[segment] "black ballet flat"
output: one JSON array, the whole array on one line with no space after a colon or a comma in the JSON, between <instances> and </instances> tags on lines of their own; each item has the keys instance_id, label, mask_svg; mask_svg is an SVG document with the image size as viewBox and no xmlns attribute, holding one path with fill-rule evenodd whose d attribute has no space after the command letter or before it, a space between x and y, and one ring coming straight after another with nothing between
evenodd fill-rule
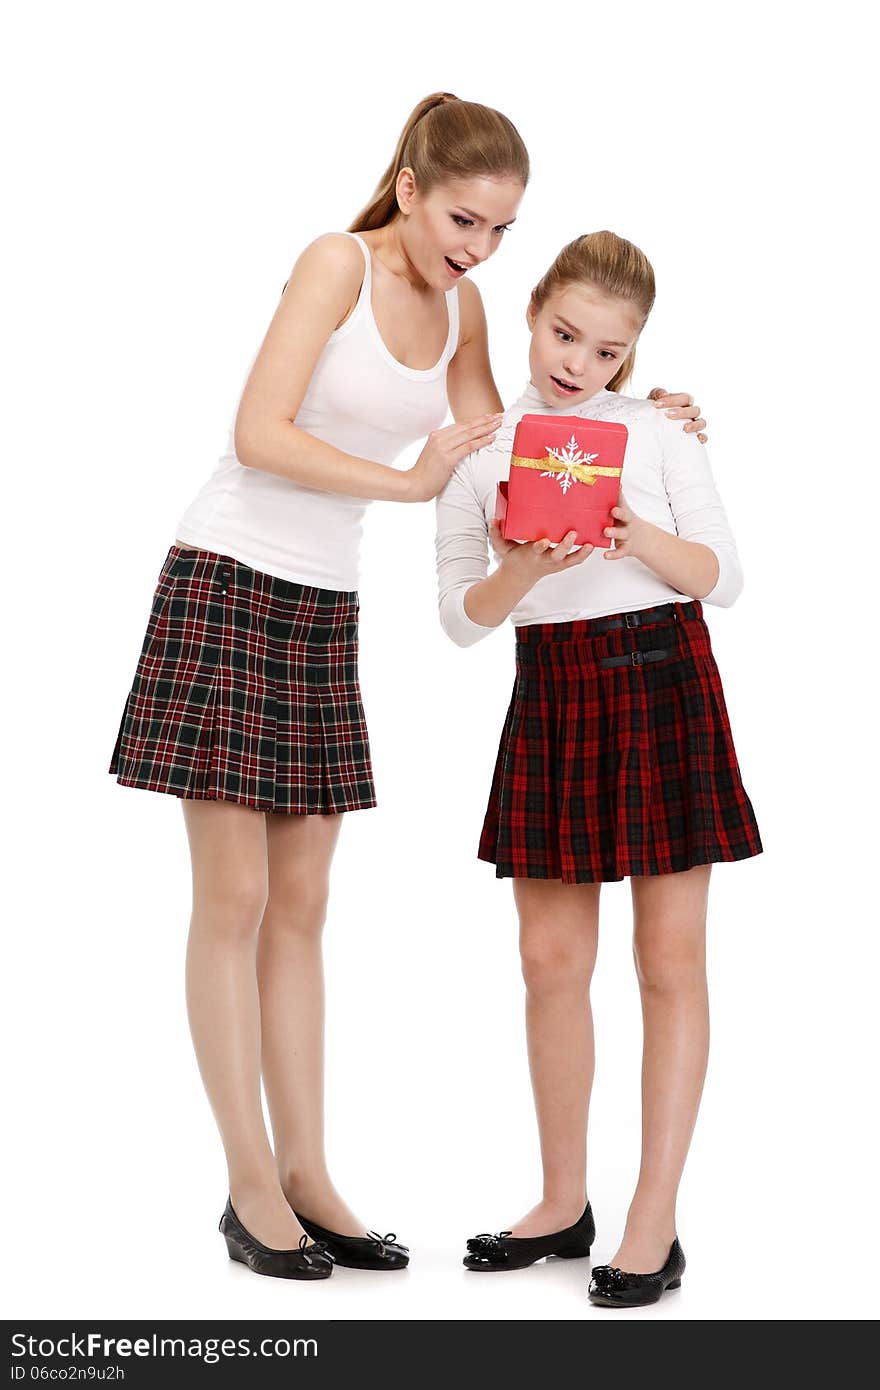
<instances>
[{"instance_id":1,"label":"black ballet flat","mask_svg":"<svg viewBox=\"0 0 880 1390\"><path fill-rule=\"evenodd\" d=\"M686 1263L682 1248L677 1238L673 1242L666 1263L660 1271L647 1274L632 1274L607 1265L594 1267L589 1288L589 1299L594 1305L609 1307L638 1307L656 1303L665 1291L679 1288Z\"/></svg>"},{"instance_id":2,"label":"black ballet flat","mask_svg":"<svg viewBox=\"0 0 880 1390\"><path fill-rule=\"evenodd\" d=\"M219 1224L219 1230L224 1235L230 1259L244 1264L255 1273L280 1278L307 1280L326 1279L333 1271L333 1258L320 1242L309 1244L307 1234L301 1237L298 1249L278 1250L263 1246L240 1223L229 1198Z\"/></svg>"},{"instance_id":3,"label":"black ballet flat","mask_svg":"<svg viewBox=\"0 0 880 1390\"><path fill-rule=\"evenodd\" d=\"M589 1202L582 1216L574 1225L549 1235L527 1238L515 1238L507 1230L493 1235L482 1234L467 1240L468 1253L462 1261L467 1269L477 1271L496 1271L521 1269L549 1256L567 1259L588 1257L595 1233L593 1216Z\"/></svg>"},{"instance_id":4,"label":"black ballet flat","mask_svg":"<svg viewBox=\"0 0 880 1390\"><path fill-rule=\"evenodd\" d=\"M409 1262L409 1248L399 1243L394 1233L381 1236L369 1230L364 1237L354 1237L329 1231L295 1211L298 1220L305 1231L324 1246L337 1265L349 1268L365 1270L397 1270L405 1268Z\"/></svg>"}]
</instances>

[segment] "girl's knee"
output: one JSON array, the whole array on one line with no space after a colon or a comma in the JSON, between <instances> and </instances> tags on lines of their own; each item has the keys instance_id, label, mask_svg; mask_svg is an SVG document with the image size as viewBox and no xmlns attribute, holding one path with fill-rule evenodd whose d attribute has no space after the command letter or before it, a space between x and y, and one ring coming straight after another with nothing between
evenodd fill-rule
<instances>
[{"instance_id":1,"label":"girl's knee","mask_svg":"<svg viewBox=\"0 0 880 1390\"><path fill-rule=\"evenodd\" d=\"M270 878L269 893L263 924L263 931L275 934L309 936L320 935L326 919L329 894L329 880L304 873L290 873Z\"/></svg>"},{"instance_id":2,"label":"girl's knee","mask_svg":"<svg viewBox=\"0 0 880 1390\"><path fill-rule=\"evenodd\" d=\"M641 989L650 993L669 994L689 991L705 985L706 975L705 946L703 939L680 936L671 931L667 935L657 934L650 941L635 939L633 950L636 971Z\"/></svg>"},{"instance_id":3,"label":"girl's knee","mask_svg":"<svg viewBox=\"0 0 880 1390\"><path fill-rule=\"evenodd\" d=\"M586 989L590 981L593 961L592 952L585 948L585 944L571 932L554 929L553 921L537 921L523 926L520 939L520 950L522 974L528 991L536 993L550 992L578 987Z\"/></svg>"},{"instance_id":4,"label":"girl's knee","mask_svg":"<svg viewBox=\"0 0 880 1390\"><path fill-rule=\"evenodd\" d=\"M214 936L234 940L246 940L256 937L268 902L268 880L264 873L257 871L251 874L237 874L234 878L224 882L213 881L208 888L195 890L193 902L193 926Z\"/></svg>"}]
</instances>

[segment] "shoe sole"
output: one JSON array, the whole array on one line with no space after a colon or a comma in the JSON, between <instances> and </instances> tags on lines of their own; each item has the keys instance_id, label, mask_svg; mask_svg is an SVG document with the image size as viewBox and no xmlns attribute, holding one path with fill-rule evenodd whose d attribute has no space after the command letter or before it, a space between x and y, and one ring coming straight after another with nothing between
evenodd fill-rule
<instances>
[{"instance_id":1,"label":"shoe sole","mask_svg":"<svg viewBox=\"0 0 880 1390\"><path fill-rule=\"evenodd\" d=\"M469 1272L514 1272L521 1269L530 1268L543 1260L558 1259L577 1259L590 1257L590 1249L582 1251L570 1252L552 1252L545 1256L541 1256L534 1260L520 1264L514 1264L508 1263L495 1265L487 1264L471 1264L464 1260L463 1265Z\"/></svg>"},{"instance_id":2,"label":"shoe sole","mask_svg":"<svg viewBox=\"0 0 880 1390\"><path fill-rule=\"evenodd\" d=\"M253 1268L242 1254L232 1248L227 1241L228 1254L230 1261L241 1264L249 1271L261 1276L286 1280L294 1280L302 1282L318 1282L332 1276L332 1269L326 1273L316 1274L311 1274L291 1272L290 1274L273 1274Z\"/></svg>"},{"instance_id":3,"label":"shoe sole","mask_svg":"<svg viewBox=\"0 0 880 1390\"><path fill-rule=\"evenodd\" d=\"M404 1270L408 1267L408 1261L402 1264L393 1264L383 1263L371 1264L357 1263L334 1255L334 1266L370 1272L398 1272Z\"/></svg>"}]
</instances>

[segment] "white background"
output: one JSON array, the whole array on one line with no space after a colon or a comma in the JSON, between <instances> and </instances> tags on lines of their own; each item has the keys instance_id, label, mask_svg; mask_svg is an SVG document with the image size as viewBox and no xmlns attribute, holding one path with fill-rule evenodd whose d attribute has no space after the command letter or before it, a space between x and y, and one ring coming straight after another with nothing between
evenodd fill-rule
<instances>
[{"instance_id":1,"label":"white background","mask_svg":"<svg viewBox=\"0 0 880 1390\"><path fill-rule=\"evenodd\" d=\"M9 1315L32 1317L604 1318L586 1303L587 1261L542 1265L502 1280L474 1280L459 1265L466 1235L509 1225L540 1196L511 892L474 853L513 671L510 631L468 652L452 647L436 622L432 508L371 508L362 576L362 674L381 808L348 817L337 854L328 929L328 1143L335 1182L371 1227L397 1231L414 1252L406 1275L337 1274L318 1287L256 1278L228 1262L216 1225L226 1196L223 1157L191 1053L181 982L189 903L189 859L177 800L119 787L105 774L159 571L179 516L220 455L246 370L298 251L319 232L345 227L372 191L414 102L440 87L505 110L527 140L535 173L514 232L477 278L487 306L496 379L507 401L526 381L526 295L564 241L606 226L642 245L654 262L660 295L639 352L636 394L658 385L695 392L709 419L710 455L746 568L746 591L733 609L708 613L745 779L765 838L762 858L715 869L711 902L712 1053L706 1094L681 1193L678 1228L690 1263L681 1292L634 1317L706 1319L857 1318L870 1314L876 1262L871 1036L877 1008L875 678L878 660L873 415L877 256L867 205L871 69L857 4L581 5L559 7L156 3L140 6L32 4L14 16L3 95L8 148L4 305L7 695L4 1052L8 1073L3 1220ZM628 885L607 886L594 998L599 1048L589 1174L600 1262L615 1251L638 1163L640 1018L631 958Z\"/></svg>"}]
</instances>

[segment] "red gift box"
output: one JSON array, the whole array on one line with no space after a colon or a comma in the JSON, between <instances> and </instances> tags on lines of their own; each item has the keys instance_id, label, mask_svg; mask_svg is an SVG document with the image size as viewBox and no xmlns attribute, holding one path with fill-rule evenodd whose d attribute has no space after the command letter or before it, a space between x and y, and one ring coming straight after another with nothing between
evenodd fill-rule
<instances>
[{"instance_id":1,"label":"red gift box","mask_svg":"<svg viewBox=\"0 0 880 1390\"><path fill-rule=\"evenodd\" d=\"M611 509L617 504L628 432L625 425L570 416L527 414L522 417L516 428L508 483L498 483L495 518L507 540L530 541L545 538L558 543L571 530L576 530L576 543L607 547L611 545L603 530L612 524Z\"/></svg>"}]
</instances>

